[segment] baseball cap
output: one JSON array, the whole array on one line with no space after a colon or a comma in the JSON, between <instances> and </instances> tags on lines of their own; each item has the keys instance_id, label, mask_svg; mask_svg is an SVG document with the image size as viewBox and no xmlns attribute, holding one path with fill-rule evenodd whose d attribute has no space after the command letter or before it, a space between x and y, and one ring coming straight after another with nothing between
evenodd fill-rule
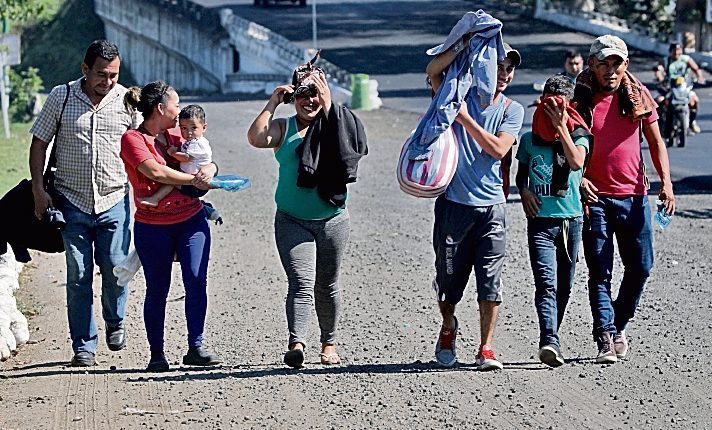
<instances>
[{"instance_id":1,"label":"baseball cap","mask_svg":"<svg viewBox=\"0 0 712 430\"><path fill-rule=\"evenodd\" d=\"M603 60L607 57L613 55L620 57L625 61L628 57L628 52L627 47L624 41L618 37L613 35L603 35L594 40L590 48L589 56L593 56L595 55L598 60Z\"/></svg>"},{"instance_id":2,"label":"baseball cap","mask_svg":"<svg viewBox=\"0 0 712 430\"><path fill-rule=\"evenodd\" d=\"M506 57L507 57L511 60L513 65L517 68L521 63L521 56L519 52L515 49L512 48L509 44L505 42L503 45L505 52Z\"/></svg>"}]
</instances>

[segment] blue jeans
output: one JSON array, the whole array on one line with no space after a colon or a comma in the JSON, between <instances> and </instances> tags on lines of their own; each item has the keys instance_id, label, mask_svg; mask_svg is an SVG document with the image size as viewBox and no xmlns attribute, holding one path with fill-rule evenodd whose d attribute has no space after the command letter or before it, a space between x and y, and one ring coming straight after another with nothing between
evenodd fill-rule
<instances>
[{"instance_id":1,"label":"blue jeans","mask_svg":"<svg viewBox=\"0 0 712 430\"><path fill-rule=\"evenodd\" d=\"M558 331L564 316L573 284L583 221L582 217L574 218L529 218L527 229L530 259L535 282L535 305L538 316L540 333L539 347L552 344L560 347Z\"/></svg>"},{"instance_id":2,"label":"blue jeans","mask_svg":"<svg viewBox=\"0 0 712 430\"><path fill-rule=\"evenodd\" d=\"M176 253L180 264L185 293L184 307L188 331L188 347L193 348L202 346L204 326L207 308L207 272L211 240L210 231L205 212L202 210L188 220L176 224L158 225L135 222L134 227L135 236L134 245L142 264L146 281L146 294L144 304L144 321L151 352L163 352L164 344L164 328L166 304L172 278L172 266Z\"/></svg>"},{"instance_id":3,"label":"blue jeans","mask_svg":"<svg viewBox=\"0 0 712 430\"><path fill-rule=\"evenodd\" d=\"M589 297L593 319L593 334L595 338L604 332L615 334L625 329L628 322L632 319L644 289L645 284L653 265L653 237L648 196L636 196L625 198L599 197L599 201L589 206L589 214L584 225L583 240L586 259L589 270ZM612 300L611 284L614 255L613 235L616 235L619 252L624 268L624 273L616 300Z\"/></svg>"},{"instance_id":4,"label":"blue jeans","mask_svg":"<svg viewBox=\"0 0 712 430\"><path fill-rule=\"evenodd\" d=\"M74 352L85 351L95 353L98 335L93 308L93 291L92 284L95 262L99 267L102 279L102 315L106 326L116 327L123 323L129 287L117 285L117 279L112 269L126 258L130 242L130 208L128 194L123 199L108 211L97 214L93 213L89 214L82 211L63 197L59 197L59 204L67 225L62 233L66 253L67 275L67 308L70 333Z\"/></svg>"}]
</instances>

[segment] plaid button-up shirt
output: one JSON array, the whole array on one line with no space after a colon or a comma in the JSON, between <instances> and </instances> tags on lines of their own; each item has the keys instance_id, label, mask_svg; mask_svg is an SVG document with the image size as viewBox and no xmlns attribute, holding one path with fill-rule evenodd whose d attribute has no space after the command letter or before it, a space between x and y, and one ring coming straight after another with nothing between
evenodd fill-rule
<instances>
[{"instance_id":1,"label":"plaid button-up shirt","mask_svg":"<svg viewBox=\"0 0 712 430\"><path fill-rule=\"evenodd\" d=\"M66 84L53 88L30 131L35 136L46 143L55 139L57 164L55 179L55 188L72 203L85 213L101 213L116 205L128 191L128 183L124 165L119 155L121 137L125 131L138 125L141 116L125 108L124 98L127 89L118 83L95 107L82 89L82 79L70 82L70 92L62 118L62 124L56 137L57 127L66 93Z\"/></svg>"}]
</instances>

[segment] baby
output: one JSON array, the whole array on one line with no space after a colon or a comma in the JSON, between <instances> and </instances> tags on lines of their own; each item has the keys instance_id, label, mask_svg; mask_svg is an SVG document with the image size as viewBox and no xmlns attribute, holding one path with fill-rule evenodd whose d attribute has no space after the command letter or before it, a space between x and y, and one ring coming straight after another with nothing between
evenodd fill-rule
<instances>
[{"instance_id":1,"label":"baby","mask_svg":"<svg viewBox=\"0 0 712 430\"><path fill-rule=\"evenodd\" d=\"M182 137L186 140L179 149L173 146L168 148L168 154L180 163L180 170L189 174L195 174L204 166L212 162L212 151L209 142L203 135L207 127L204 109L197 105L188 105L179 112L179 125ZM163 185L151 196L141 199L140 204L153 207L158 206L159 202L173 190L174 186L170 185ZM216 221L221 217L210 203L204 203L208 219Z\"/></svg>"}]
</instances>

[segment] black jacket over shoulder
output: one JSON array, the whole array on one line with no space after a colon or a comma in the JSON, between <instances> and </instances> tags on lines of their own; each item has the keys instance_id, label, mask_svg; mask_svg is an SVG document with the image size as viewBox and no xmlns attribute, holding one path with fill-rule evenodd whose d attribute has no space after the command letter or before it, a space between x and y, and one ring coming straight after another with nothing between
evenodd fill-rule
<instances>
[{"instance_id":1,"label":"black jacket over shoulder","mask_svg":"<svg viewBox=\"0 0 712 430\"><path fill-rule=\"evenodd\" d=\"M31 181L24 179L18 185L6 193L0 200L0 226L0 254L5 254L8 244L12 247L16 260L25 263L31 260L28 248L53 253L64 252L64 247L60 230L36 218L34 214L34 202Z\"/></svg>"},{"instance_id":2,"label":"black jacket over shoulder","mask_svg":"<svg viewBox=\"0 0 712 430\"><path fill-rule=\"evenodd\" d=\"M325 200L335 206L344 207L346 196L346 184L357 181L357 169L359 160L368 153L366 134L362 122L352 111L345 107L333 104L327 119L322 110L310 125L302 142L296 149L300 162L297 182L298 186L308 188L316 187L320 196Z\"/></svg>"}]
</instances>

